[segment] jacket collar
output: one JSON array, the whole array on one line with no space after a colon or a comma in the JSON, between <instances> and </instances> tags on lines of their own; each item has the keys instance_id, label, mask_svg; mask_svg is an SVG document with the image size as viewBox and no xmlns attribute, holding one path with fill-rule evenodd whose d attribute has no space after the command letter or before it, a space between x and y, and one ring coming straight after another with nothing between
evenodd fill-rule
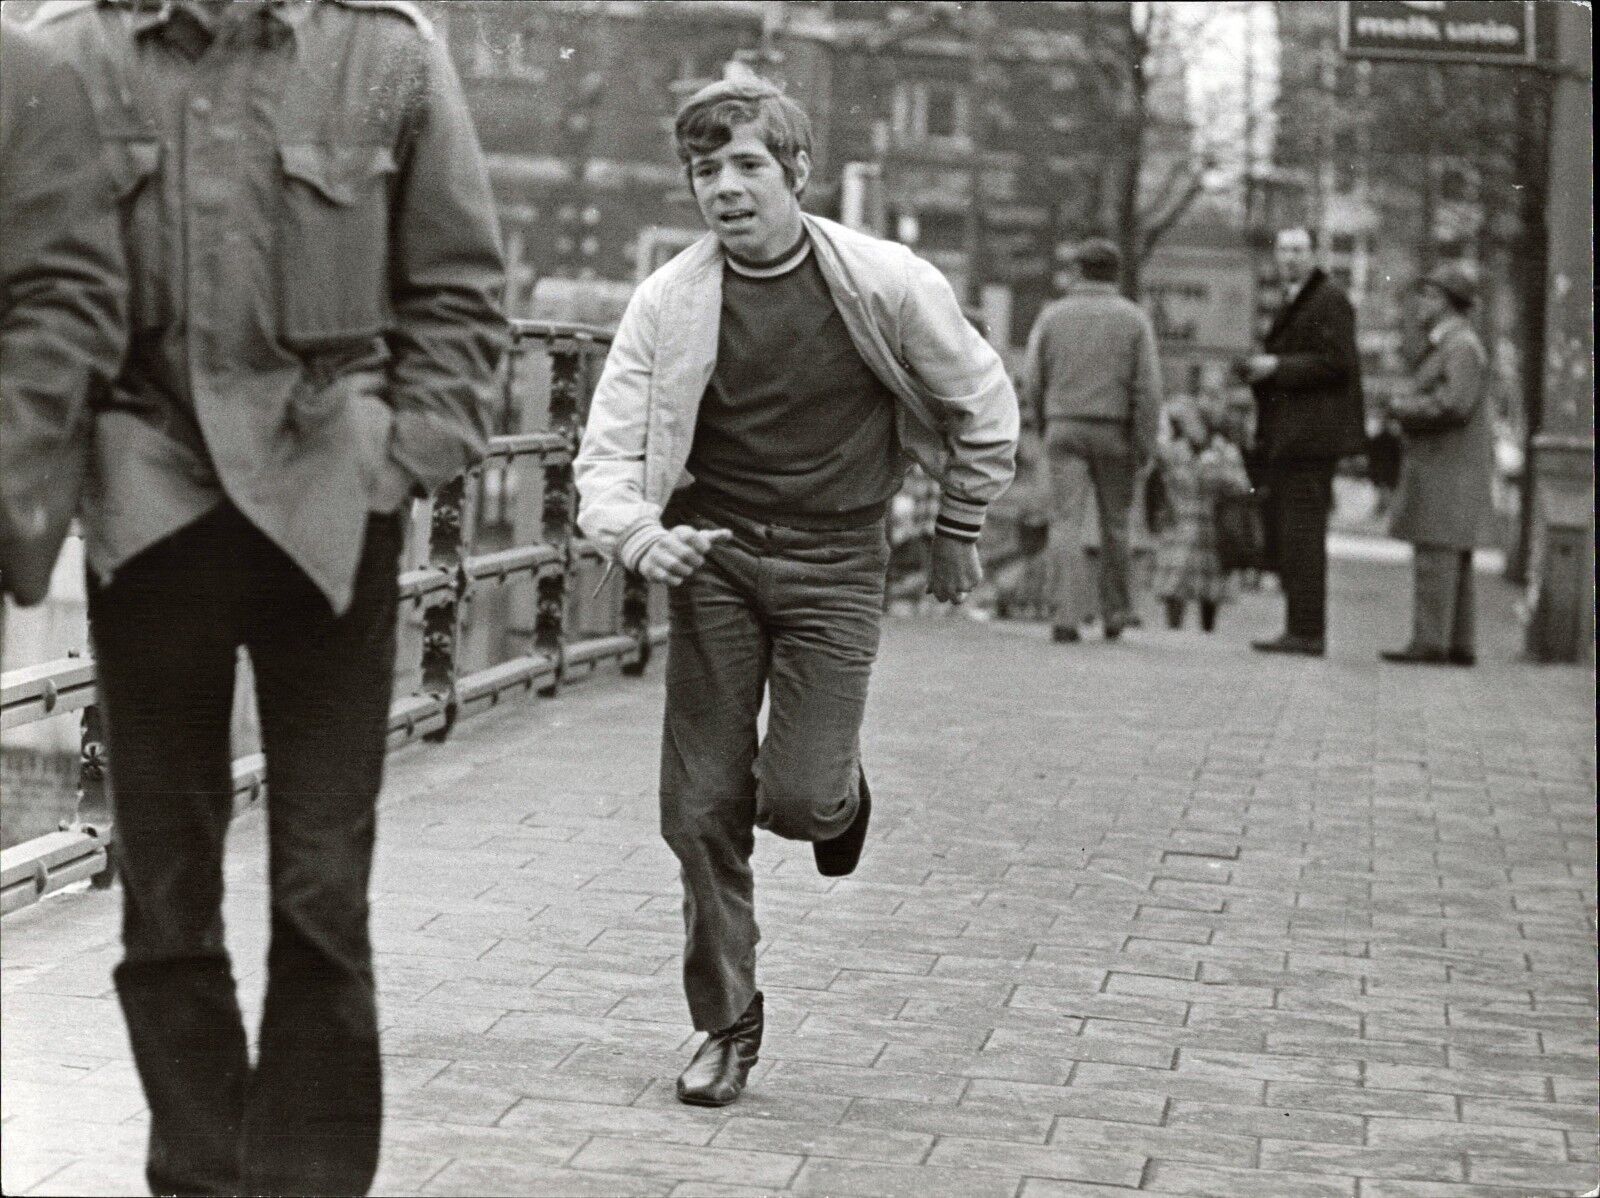
<instances>
[{"instance_id":1,"label":"jacket collar","mask_svg":"<svg viewBox=\"0 0 1600 1198\"><path fill-rule=\"evenodd\" d=\"M214 21L197 0L101 0L102 4L131 10L133 32L137 35L167 29L175 18L197 24L209 33L213 31ZM316 0L263 0L266 17L277 25L291 32L296 31L314 8Z\"/></svg>"},{"instance_id":2,"label":"jacket collar","mask_svg":"<svg viewBox=\"0 0 1600 1198\"><path fill-rule=\"evenodd\" d=\"M841 265L832 230L840 226L802 211L802 220L808 233L811 247L830 282L837 282L851 297L857 293L848 283L846 273ZM708 230L702 237L685 249L676 261L677 280L683 284L693 284L709 272L722 270L726 257L715 234Z\"/></svg>"}]
</instances>

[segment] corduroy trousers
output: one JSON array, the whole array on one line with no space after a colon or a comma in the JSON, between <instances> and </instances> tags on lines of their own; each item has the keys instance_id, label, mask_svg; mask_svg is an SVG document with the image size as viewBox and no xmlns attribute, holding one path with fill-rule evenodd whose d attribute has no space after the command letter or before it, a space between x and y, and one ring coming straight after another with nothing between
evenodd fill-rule
<instances>
[{"instance_id":1,"label":"corduroy trousers","mask_svg":"<svg viewBox=\"0 0 1600 1198\"><path fill-rule=\"evenodd\" d=\"M682 976L694 1028L717 1031L738 1020L755 994L757 930L751 860L757 826L787 839L828 840L849 828L858 808L861 776L859 741L872 665L878 649L889 550L883 521L844 531L801 531L730 517L670 512L666 521L732 529L735 536L714 546L704 566L670 593L670 627L660 779L661 831L681 864L686 940ZM767 727L762 735L757 719L765 702Z\"/></svg>"}]
</instances>

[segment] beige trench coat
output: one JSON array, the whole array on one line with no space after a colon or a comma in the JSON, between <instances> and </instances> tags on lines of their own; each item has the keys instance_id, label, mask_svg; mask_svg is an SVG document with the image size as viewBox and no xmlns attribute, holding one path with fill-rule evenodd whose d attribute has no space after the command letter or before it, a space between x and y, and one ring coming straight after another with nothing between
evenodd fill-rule
<instances>
[{"instance_id":1,"label":"beige trench coat","mask_svg":"<svg viewBox=\"0 0 1600 1198\"><path fill-rule=\"evenodd\" d=\"M1417 545L1461 549L1488 545L1490 538L1494 460L1494 440L1486 349L1467 321L1453 315L1436 327L1429 353L1417 367L1411 392L1391 402L1391 409L1403 430L1404 452L1401 476L1390 524L1391 535ZM1451 422L1451 414L1467 416L1464 421Z\"/></svg>"}]
</instances>

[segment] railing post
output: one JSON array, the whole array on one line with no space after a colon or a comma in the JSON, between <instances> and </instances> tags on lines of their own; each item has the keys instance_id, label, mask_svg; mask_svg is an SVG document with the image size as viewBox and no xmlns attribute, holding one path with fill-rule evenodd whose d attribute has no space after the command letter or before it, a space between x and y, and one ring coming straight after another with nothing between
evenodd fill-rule
<instances>
[{"instance_id":1,"label":"railing post","mask_svg":"<svg viewBox=\"0 0 1600 1198\"><path fill-rule=\"evenodd\" d=\"M425 608L422 654L423 689L442 698L445 704L445 722L443 727L425 737L432 742L446 740L457 718L461 641L465 625L466 605L470 598L471 580L464 565L471 552L475 526L473 472L468 470L440 488L433 497L429 544L429 564L451 574L451 586L446 598Z\"/></svg>"},{"instance_id":2,"label":"railing post","mask_svg":"<svg viewBox=\"0 0 1600 1198\"><path fill-rule=\"evenodd\" d=\"M107 784L107 760L103 722L97 703L83 708L80 724L80 753L78 786L73 820L60 822L61 831L80 831L103 843L106 851L106 867L92 877L94 888L109 888L114 876L113 852L114 820Z\"/></svg>"},{"instance_id":3,"label":"railing post","mask_svg":"<svg viewBox=\"0 0 1600 1198\"><path fill-rule=\"evenodd\" d=\"M542 519L542 540L560 553L558 569L539 577L534 647L554 660L556 668L552 684L540 693L553 695L562 683L565 670L565 636L567 584L573 563L571 545L576 506L576 498L572 460L577 450L584 369L582 344L572 339L552 340L549 351L551 360L548 430L563 437L564 449L545 466Z\"/></svg>"},{"instance_id":4,"label":"railing post","mask_svg":"<svg viewBox=\"0 0 1600 1198\"><path fill-rule=\"evenodd\" d=\"M624 578L621 613L622 633L634 639L637 646L637 658L621 667L623 673L630 676L643 675L651 657L650 622L649 614L650 585L641 577L629 571Z\"/></svg>"}]
</instances>

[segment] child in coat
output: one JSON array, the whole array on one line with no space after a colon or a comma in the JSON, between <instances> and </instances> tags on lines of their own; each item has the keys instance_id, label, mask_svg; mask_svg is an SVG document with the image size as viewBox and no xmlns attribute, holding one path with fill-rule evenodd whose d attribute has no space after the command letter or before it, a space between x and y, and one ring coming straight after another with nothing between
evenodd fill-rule
<instances>
[{"instance_id":1,"label":"child in coat","mask_svg":"<svg viewBox=\"0 0 1600 1198\"><path fill-rule=\"evenodd\" d=\"M1251 488L1239 448L1224 434L1224 415L1219 408L1181 396L1166 406L1156 450L1165 494L1165 517L1159 530L1153 591L1163 600L1169 628L1181 628L1187 603L1197 603L1202 630L1213 631L1220 607L1229 597L1228 579L1218 560L1214 507L1219 496L1247 494Z\"/></svg>"}]
</instances>

